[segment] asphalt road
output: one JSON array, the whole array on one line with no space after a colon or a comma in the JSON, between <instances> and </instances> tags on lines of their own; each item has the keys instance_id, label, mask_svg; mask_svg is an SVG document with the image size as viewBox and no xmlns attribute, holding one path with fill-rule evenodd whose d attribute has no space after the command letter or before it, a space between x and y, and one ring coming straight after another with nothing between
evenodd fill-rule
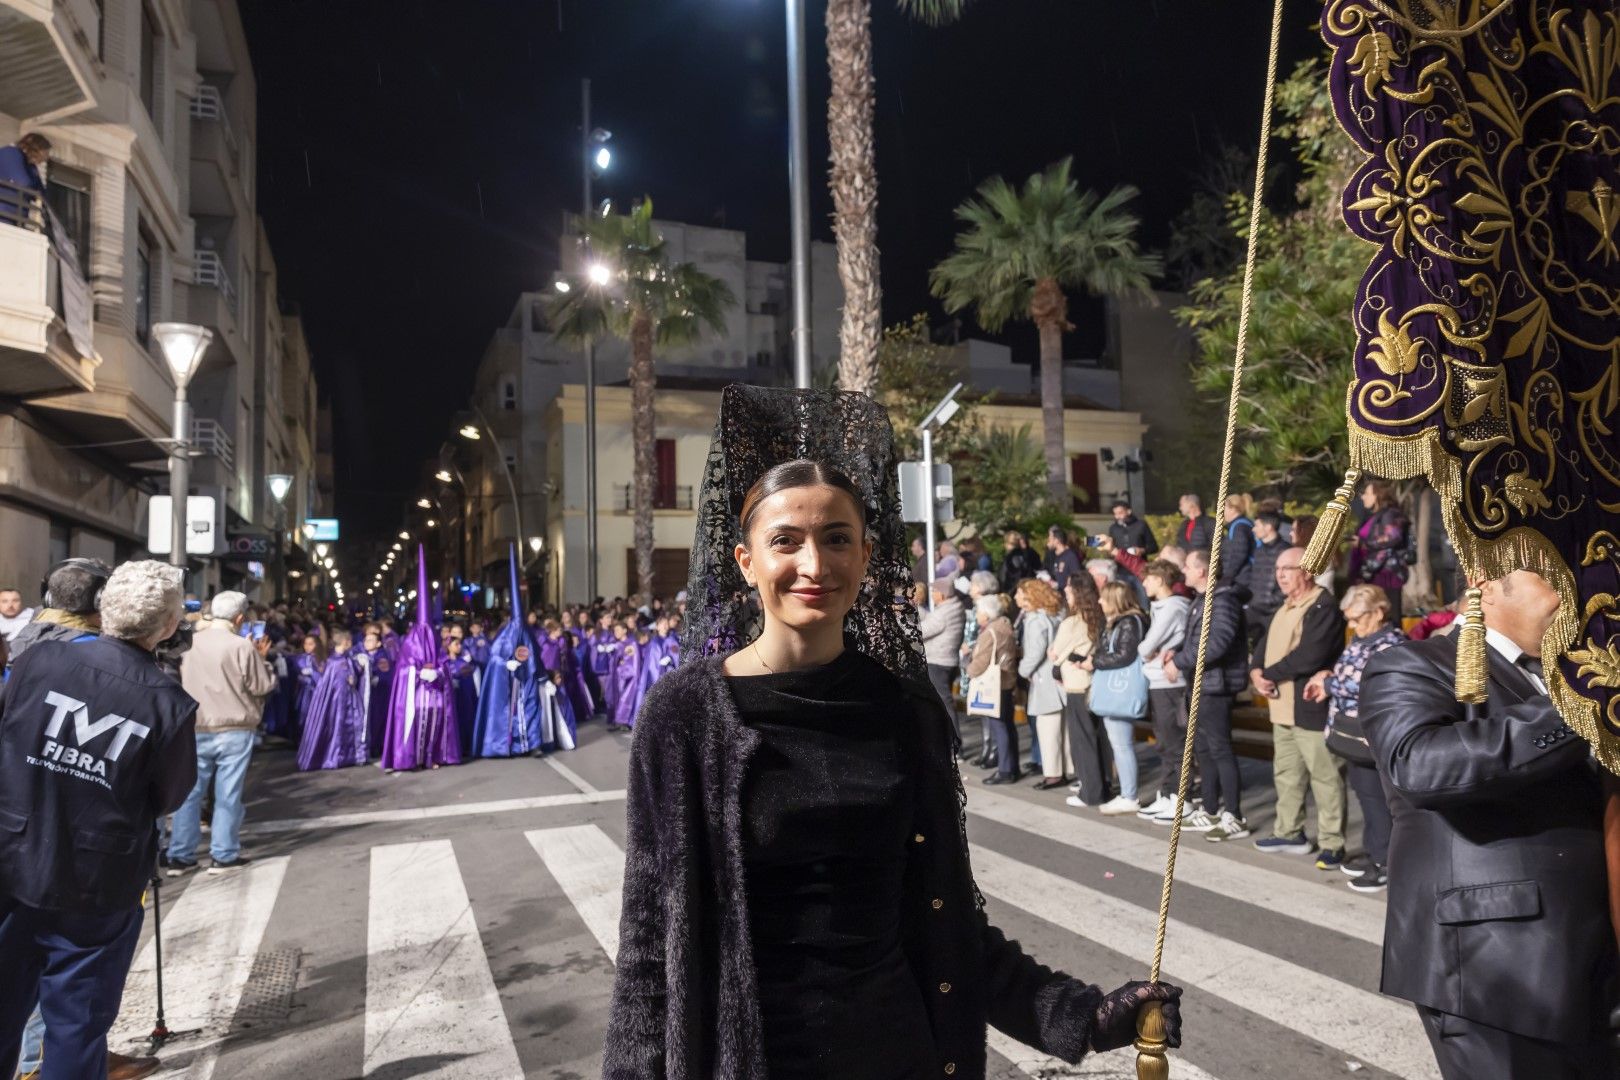
<instances>
[{"instance_id":1,"label":"asphalt road","mask_svg":"<svg viewBox=\"0 0 1620 1080\"><path fill-rule=\"evenodd\" d=\"M629 742L591 723L574 752L543 760L484 761L423 774L388 776L373 767L300 775L288 750L261 750L250 773L245 848L254 865L235 874L170 880L161 891L168 1027L188 1032L163 1048L164 1077L347 1078L595 1078L613 978L624 839L623 783ZM1308 859L1262 855L1245 842L1211 845L1189 832L1184 839L1164 976L1185 986L1186 1049L1173 1058L1171 1076L1188 1080L1313 1080L1334 1077L1437 1077L1426 1042L1411 1007L1376 994L1384 900L1350 893L1341 874L1315 871ZM984 788L970 769L968 828L977 879L993 921L1043 961L1109 987L1145 975L1151 953L1167 828L1067 809L1058 793L1038 793L1025 786ZM1131 1051L1065 1067L991 1032L993 1077L1135 1077ZM137 1048L154 1025L154 962L149 915L113 1038L114 1049ZM1269 764L1243 761L1250 818L1261 836L1270 819ZM1145 747L1144 782L1158 775Z\"/></svg>"}]
</instances>

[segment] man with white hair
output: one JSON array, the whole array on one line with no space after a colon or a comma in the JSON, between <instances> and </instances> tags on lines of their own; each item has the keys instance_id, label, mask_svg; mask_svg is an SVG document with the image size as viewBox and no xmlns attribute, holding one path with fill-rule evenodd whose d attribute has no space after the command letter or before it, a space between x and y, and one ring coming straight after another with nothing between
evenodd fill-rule
<instances>
[{"instance_id":1,"label":"man with white hair","mask_svg":"<svg viewBox=\"0 0 1620 1080\"><path fill-rule=\"evenodd\" d=\"M0 1062L16 1062L23 1026L37 1002L47 1021L43 1052L48 1076L95 1077L108 1075L107 1033L115 1019L142 923L141 897L156 858L156 820L181 804L195 777L194 701L158 667L152 650L174 632L182 616L182 589L174 569L152 560L118 566L99 591L100 637L38 641L16 662L0 701L0 973Z\"/></svg>"},{"instance_id":2,"label":"man with white hair","mask_svg":"<svg viewBox=\"0 0 1620 1080\"><path fill-rule=\"evenodd\" d=\"M242 794L256 730L262 717L264 701L277 684L266 657L271 643L264 634L251 641L238 634L248 612L247 598L240 592L228 591L217 594L210 603L210 619L200 627L181 663L181 684L198 703L196 734L197 779L191 792L175 816L167 857L168 875L179 876L197 868L196 849L200 842L201 803L211 785L215 799L210 836L211 874L223 873L244 866L250 861L240 855L239 832L242 819Z\"/></svg>"}]
</instances>

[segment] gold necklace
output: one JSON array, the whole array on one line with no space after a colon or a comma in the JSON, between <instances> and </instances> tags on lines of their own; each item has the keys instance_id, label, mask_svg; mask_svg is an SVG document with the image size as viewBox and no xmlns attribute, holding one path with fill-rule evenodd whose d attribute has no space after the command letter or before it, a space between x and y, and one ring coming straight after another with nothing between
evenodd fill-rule
<instances>
[{"instance_id":1,"label":"gold necklace","mask_svg":"<svg viewBox=\"0 0 1620 1080\"><path fill-rule=\"evenodd\" d=\"M761 665L768 673L775 674L776 672L764 660L758 648L758 638L752 645L756 658Z\"/></svg>"}]
</instances>

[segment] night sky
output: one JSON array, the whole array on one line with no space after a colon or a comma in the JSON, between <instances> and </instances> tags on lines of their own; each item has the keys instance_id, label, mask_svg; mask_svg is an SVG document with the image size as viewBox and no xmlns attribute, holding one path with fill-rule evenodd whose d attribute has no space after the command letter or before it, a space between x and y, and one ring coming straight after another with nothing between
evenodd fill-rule
<instances>
[{"instance_id":1,"label":"night sky","mask_svg":"<svg viewBox=\"0 0 1620 1080\"><path fill-rule=\"evenodd\" d=\"M614 169L596 188L619 203L650 194L659 217L746 229L752 258L787 260L785 29L780 0L240 0L259 88L260 206L277 260L283 297L304 315L321 391L335 405L339 512L347 540L375 539L396 527L424 460L444 436L449 415L464 402L485 343L522 291L543 287L552 276L563 212L579 209L579 78L593 78L593 123L613 131ZM1146 243L1162 248L1170 220L1187 202L1199 169L1223 142L1252 148L1258 123L1270 5L1257 0L980 0L959 25L934 31L900 16L891 0L873 0L878 94L879 223L886 323L923 311L942 316L927 294L927 269L951 248L954 207L994 173L1017 179L1071 154L1082 187L1139 186ZM830 241L831 200L826 190L824 3L808 4L813 230ZM1318 48L1316 2L1290 0L1283 71ZM1034 354L1034 329L1019 326L1008 337L1020 359Z\"/></svg>"}]
</instances>

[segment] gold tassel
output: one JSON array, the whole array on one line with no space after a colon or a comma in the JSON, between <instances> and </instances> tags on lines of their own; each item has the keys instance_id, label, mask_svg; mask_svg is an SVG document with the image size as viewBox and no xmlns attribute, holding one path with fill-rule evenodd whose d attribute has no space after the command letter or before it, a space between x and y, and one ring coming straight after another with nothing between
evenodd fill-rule
<instances>
[{"instance_id":1,"label":"gold tassel","mask_svg":"<svg viewBox=\"0 0 1620 1080\"><path fill-rule=\"evenodd\" d=\"M1345 472L1345 478L1325 507L1301 563L1304 570L1314 578L1332 565L1341 541L1350 506L1350 501L1362 475L1360 469L1352 468Z\"/></svg>"},{"instance_id":2,"label":"gold tassel","mask_svg":"<svg viewBox=\"0 0 1620 1080\"><path fill-rule=\"evenodd\" d=\"M1460 702L1472 704L1484 704L1487 699L1488 664L1486 650L1486 638L1481 589L1471 588L1466 591L1466 605L1457 634L1457 650L1455 688L1456 699Z\"/></svg>"}]
</instances>

